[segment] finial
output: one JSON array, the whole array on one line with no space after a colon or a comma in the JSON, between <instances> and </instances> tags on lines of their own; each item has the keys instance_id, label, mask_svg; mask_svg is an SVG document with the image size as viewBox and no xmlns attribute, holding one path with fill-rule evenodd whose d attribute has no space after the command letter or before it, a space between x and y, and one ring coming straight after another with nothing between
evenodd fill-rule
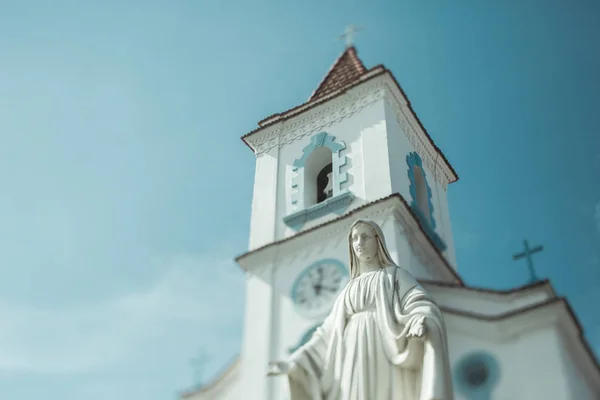
<instances>
[{"instance_id":1,"label":"finial","mask_svg":"<svg viewBox=\"0 0 600 400\"><path fill-rule=\"evenodd\" d=\"M526 259L530 275L530 283L532 284L540 281L535 272L533 261L531 256L536 253L543 251L544 247L540 245L533 248L530 248L529 242L526 240L523 241L524 247L524 251L520 253L513 255L513 260L518 260L524 258Z\"/></svg>"},{"instance_id":2,"label":"finial","mask_svg":"<svg viewBox=\"0 0 600 400\"><path fill-rule=\"evenodd\" d=\"M363 28L363 27L351 25L350 25L345 28L345 30L343 34L339 36L338 40L344 40L345 42L346 48L349 48L353 46L353 39L356 33L364 29Z\"/></svg>"},{"instance_id":3,"label":"finial","mask_svg":"<svg viewBox=\"0 0 600 400\"><path fill-rule=\"evenodd\" d=\"M204 368L206 364L208 357L203 351L199 351L198 355L190 361L190 363L193 369L194 377L194 386L201 387L203 383L203 376Z\"/></svg>"}]
</instances>

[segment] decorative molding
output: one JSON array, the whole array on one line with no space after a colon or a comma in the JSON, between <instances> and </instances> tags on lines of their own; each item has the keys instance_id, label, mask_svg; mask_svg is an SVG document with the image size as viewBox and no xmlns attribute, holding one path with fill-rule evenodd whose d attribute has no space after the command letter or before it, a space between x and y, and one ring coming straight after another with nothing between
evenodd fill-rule
<instances>
[{"instance_id":1,"label":"decorative molding","mask_svg":"<svg viewBox=\"0 0 600 400\"><path fill-rule=\"evenodd\" d=\"M468 354L463 357L455 366L453 375L457 390L467 398L477 400L488 400L492 398L492 393L500 378L500 368L498 363L494 356L487 352L479 351Z\"/></svg>"},{"instance_id":2,"label":"decorative molding","mask_svg":"<svg viewBox=\"0 0 600 400\"><path fill-rule=\"evenodd\" d=\"M323 104L307 112L283 121L279 124L261 133L257 133L257 137L251 136L246 138L246 142L254 148L257 155L265 152L277 146L283 146L305 137L343 120L355 114L363 109L384 98L385 83L378 80L349 91L347 95Z\"/></svg>"},{"instance_id":3,"label":"decorative molding","mask_svg":"<svg viewBox=\"0 0 600 400\"><path fill-rule=\"evenodd\" d=\"M415 120L408 110L406 100L400 99L395 90L389 85L385 84L386 92L384 99L385 102L394 112L396 120L416 152L421 155L425 164L435 179L441 186L446 191L448 183L453 179L447 169L446 165L442 164L438 153L433 144L428 141Z\"/></svg>"},{"instance_id":4,"label":"decorative molding","mask_svg":"<svg viewBox=\"0 0 600 400\"><path fill-rule=\"evenodd\" d=\"M335 196L327 199L320 203L293 213L283 218L284 223L288 226L297 231L301 229L306 222L319 218L333 212L339 215L343 213L355 197L350 191L345 191Z\"/></svg>"},{"instance_id":5,"label":"decorative molding","mask_svg":"<svg viewBox=\"0 0 600 400\"><path fill-rule=\"evenodd\" d=\"M346 154L342 155L346 149L346 144L342 141L336 142L334 136L329 135L325 132L321 132L311 137L310 143L304 148L302 157L294 161L292 171L295 175L291 178L291 195L290 197L292 209L296 210L304 208L305 163L312 152L319 147L327 147L332 153L332 165L333 195L334 197L342 193L342 184L348 181L348 172L341 172L342 168L347 164L347 159Z\"/></svg>"},{"instance_id":6,"label":"decorative molding","mask_svg":"<svg viewBox=\"0 0 600 400\"><path fill-rule=\"evenodd\" d=\"M348 91L346 95L325 102L312 109L287 119L244 139L254 150L257 156L275 147L281 147L314 133L343 120L382 99L393 111L399 125L413 147L421 156L426 167L443 189L447 190L447 184L455 179L452 172L439 155L439 151L433 143L429 141L409 109L407 102L393 83L389 75L369 81Z\"/></svg>"},{"instance_id":7,"label":"decorative molding","mask_svg":"<svg viewBox=\"0 0 600 400\"><path fill-rule=\"evenodd\" d=\"M335 143L335 137L327 134L326 132L321 132L311 137L311 141L303 150L303 154L301 158L294 161L294 168L300 168L304 167L307 159L312 152L317 148L322 147L326 147L330 149L334 153L340 151L346 147L344 142Z\"/></svg>"}]
</instances>

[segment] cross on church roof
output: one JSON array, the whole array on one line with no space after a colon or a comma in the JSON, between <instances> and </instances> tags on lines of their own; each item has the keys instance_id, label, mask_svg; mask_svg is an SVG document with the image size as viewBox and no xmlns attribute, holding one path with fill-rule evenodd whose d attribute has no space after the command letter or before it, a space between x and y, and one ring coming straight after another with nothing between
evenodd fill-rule
<instances>
[{"instance_id":1,"label":"cross on church roof","mask_svg":"<svg viewBox=\"0 0 600 400\"><path fill-rule=\"evenodd\" d=\"M202 375L207 361L207 357L204 352L200 351L198 355L190 361L190 365L191 365L193 369L193 373L194 385L201 386L203 383Z\"/></svg>"},{"instance_id":2,"label":"cross on church roof","mask_svg":"<svg viewBox=\"0 0 600 400\"><path fill-rule=\"evenodd\" d=\"M534 283L540 280L536 275L533 264L532 255L536 253L540 252L544 249L542 245L534 247L535 248L530 248L527 240L524 240L524 251L520 253L513 255L513 260L518 260L526 257L528 267L530 274L530 283Z\"/></svg>"},{"instance_id":3,"label":"cross on church roof","mask_svg":"<svg viewBox=\"0 0 600 400\"><path fill-rule=\"evenodd\" d=\"M356 33L362 30L363 30L363 28L352 25L350 25L345 28L344 34L340 35L339 40L344 40L347 48L349 48L353 46L353 39Z\"/></svg>"}]
</instances>

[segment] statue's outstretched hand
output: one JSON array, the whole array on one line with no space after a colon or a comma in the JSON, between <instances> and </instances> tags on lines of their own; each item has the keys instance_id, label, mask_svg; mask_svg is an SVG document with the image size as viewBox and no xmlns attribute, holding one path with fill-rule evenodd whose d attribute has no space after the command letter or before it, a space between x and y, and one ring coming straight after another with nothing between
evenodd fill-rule
<instances>
[{"instance_id":1,"label":"statue's outstretched hand","mask_svg":"<svg viewBox=\"0 0 600 400\"><path fill-rule=\"evenodd\" d=\"M273 361L268 364L268 369L267 376L276 376L288 374L293 371L296 367L296 363L290 363L282 361Z\"/></svg>"},{"instance_id":2,"label":"statue's outstretched hand","mask_svg":"<svg viewBox=\"0 0 600 400\"><path fill-rule=\"evenodd\" d=\"M412 338L424 338L426 333L425 324L425 316L421 316L417 318L412 322L412 323L407 334L407 337Z\"/></svg>"}]
</instances>

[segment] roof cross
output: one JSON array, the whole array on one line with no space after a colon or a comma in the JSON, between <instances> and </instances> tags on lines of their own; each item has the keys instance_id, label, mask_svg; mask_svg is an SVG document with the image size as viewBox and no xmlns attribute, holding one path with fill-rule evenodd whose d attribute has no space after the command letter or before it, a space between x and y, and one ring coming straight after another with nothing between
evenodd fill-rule
<instances>
[{"instance_id":1,"label":"roof cross","mask_svg":"<svg viewBox=\"0 0 600 400\"><path fill-rule=\"evenodd\" d=\"M363 28L352 25L350 25L345 28L344 34L340 35L338 39L340 40L344 40L347 48L352 47L353 45L353 39L356 33L362 30L363 30Z\"/></svg>"},{"instance_id":2,"label":"roof cross","mask_svg":"<svg viewBox=\"0 0 600 400\"><path fill-rule=\"evenodd\" d=\"M193 370L193 374L194 384L198 386L202 386L203 382L203 374L204 370L207 360L207 356L201 350L198 355L190 361L190 365L192 366Z\"/></svg>"},{"instance_id":3,"label":"roof cross","mask_svg":"<svg viewBox=\"0 0 600 400\"><path fill-rule=\"evenodd\" d=\"M543 246L537 246L531 249L527 240L524 240L524 251L520 253L513 255L513 260L518 260L526 257L528 267L530 274L530 283L534 283L540 280L536 275L533 264L532 255L539 252L543 251Z\"/></svg>"}]
</instances>

